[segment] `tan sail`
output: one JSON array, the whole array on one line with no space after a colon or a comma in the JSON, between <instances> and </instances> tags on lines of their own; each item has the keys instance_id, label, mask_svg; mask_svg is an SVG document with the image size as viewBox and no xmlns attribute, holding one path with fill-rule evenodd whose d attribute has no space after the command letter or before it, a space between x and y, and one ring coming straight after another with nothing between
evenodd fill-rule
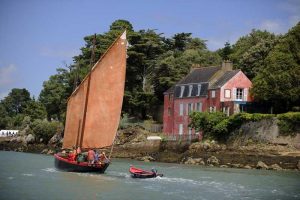
<instances>
[{"instance_id":1,"label":"tan sail","mask_svg":"<svg viewBox=\"0 0 300 200\"><path fill-rule=\"evenodd\" d=\"M68 101L66 121L64 137L63 148L71 148L78 145L84 148L99 148L111 146L116 134L120 118L121 111L124 92L126 65L126 49L127 43L125 31L112 45L93 67L91 71L80 85L70 97Z\"/></svg>"}]
</instances>

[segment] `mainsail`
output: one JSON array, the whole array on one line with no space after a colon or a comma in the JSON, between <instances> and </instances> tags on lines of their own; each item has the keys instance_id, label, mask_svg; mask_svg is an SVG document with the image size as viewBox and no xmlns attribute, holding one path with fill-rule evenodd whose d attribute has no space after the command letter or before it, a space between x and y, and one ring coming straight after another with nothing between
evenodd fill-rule
<instances>
[{"instance_id":1,"label":"mainsail","mask_svg":"<svg viewBox=\"0 0 300 200\"><path fill-rule=\"evenodd\" d=\"M80 146L83 148L99 148L111 146L114 140L117 130L120 118L121 111L124 92L126 65L126 48L127 44L126 31L118 38L117 38L106 52L93 67L90 73L85 78L75 91L73 92L68 101L67 110L66 121L63 144L63 148L71 148L74 146Z\"/></svg>"}]
</instances>

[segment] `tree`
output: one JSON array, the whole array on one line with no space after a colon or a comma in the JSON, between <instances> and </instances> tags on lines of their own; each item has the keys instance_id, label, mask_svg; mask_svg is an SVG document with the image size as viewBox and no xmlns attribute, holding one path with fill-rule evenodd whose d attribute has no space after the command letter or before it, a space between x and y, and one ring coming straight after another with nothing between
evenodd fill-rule
<instances>
[{"instance_id":1,"label":"tree","mask_svg":"<svg viewBox=\"0 0 300 200\"><path fill-rule=\"evenodd\" d=\"M247 77L251 79L255 77L260 69L262 69L265 65L264 61L267 56L277 42L277 37L273 34L266 31L262 31L253 29L251 33L247 35L242 37L233 45L232 49L232 53L229 55L229 59L232 60L235 67L242 70L246 75Z\"/></svg>"},{"instance_id":2,"label":"tree","mask_svg":"<svg viewBox=\"0 0 300 200\"><path fill-rule=\"evenodd\" d=\"M220 56L221 56L223 60L229 60L229 57L232 52L232 48L229 42L227 42L224 44L224 48L220 49L218 52Z\"/></svg>"},{"instance_id":3,"label":"tree","mask_svg":"<svg viewBox=\"0 0 300 200\"><path fill-rule=\"evenodd\" d=\"M21 89L15 88L11 90L11 91L8 95L8 96L4 98L5 99L1 101L1 103L4 107L9 117L10 116L14 116L23 112L24 108L25 108L27 103L31 100L30 95L30 94L25 88Z\"/></svg>"},{"instance_id":4,"label":"tree","mask_svg":"<svg viewBox=\"0 0 300 200\"><path fill-rule=\"evenodd\" d=\"M300 23L299 23L294 27L285 35L279 40L277 45L272 50L268 55L265 60L265 64L264 68L259 71L257 76L253 79L253 88L252 92L256 100L269 102L270 105L273 106L275 113L291 110L292 106L299 106L300 98L300 54L299 56L300 48Z\"/></svg>"},{"instance_id":5,"label":"tree","mask_svg":"<svg viewBox=\"0 0 300 200\"><path fill-rule=\"evenodd\" d=\"M27 116L29 116L31 120L40 119L45 119L47 116L46 108L45 107L41 102L37 101L36 102L34 98L28 102L24 110L24 114Z\"/></svg>"},{"instance_id":6,"label":"tree","mask_svg":"<svg viewBox=\"0 0 300 200\"><path fill-rule=\"evenodd\" d=\"M41 92L39 97L39 101L45 106L47 112L47 116L50 121L51 118L59 120L62 120L64 115L65 115L67 98L69 95L67 92L67 88L70 87L69 82L68 75L68 71L65 69L61 68L57 69L58 74L50 76L49 80L44 82L42 91Z\"/></svg>"}]
</instances>

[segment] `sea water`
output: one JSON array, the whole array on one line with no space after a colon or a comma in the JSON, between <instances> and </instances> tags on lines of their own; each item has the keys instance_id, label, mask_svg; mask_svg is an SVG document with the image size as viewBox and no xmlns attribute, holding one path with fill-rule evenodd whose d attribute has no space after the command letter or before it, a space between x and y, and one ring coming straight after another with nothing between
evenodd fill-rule
<instances>
[{"instance_id":1,"label":"sea water","mask_svg":"<svg viewBox=\"0 0 300 200\"><path fill-rule=\"evenodd\" d=\"M125 159L113 159L111 164L104 174L90 173L78 173L64 172L57 170L54 166L54 160L53 156L26 153L9 152L0 151L0 200L21 199L35 199L39 200L66 199L78 200L85 199L89 200L98 199L114 199L127 200L143 199L147 200L166 199L178 200L189 199L279 199L287 200L292 199L300 199L300 171L277 171L257 170L235 169L180 165L181 164L160 163L154 162L148 163ZM150 170L153 166L165 176L149 179L135 179L131 177L128 171L130 165Z\"/></svg>"}]
</instances>

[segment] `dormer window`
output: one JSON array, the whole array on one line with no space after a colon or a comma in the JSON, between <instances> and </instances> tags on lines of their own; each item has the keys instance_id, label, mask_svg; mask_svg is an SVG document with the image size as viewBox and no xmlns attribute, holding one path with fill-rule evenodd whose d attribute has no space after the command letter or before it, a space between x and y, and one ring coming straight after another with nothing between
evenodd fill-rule
<instances>
[{"instance_id":1,"label":"dormer window","mask_svg":"<svg viewBox=\"0 0 300 200\"><path fill-rule=\"evenodd\" d=\"M198 91L197 96L200 96L201 88L201 84L198 84Z\"/></svg>"},{"instance_id":2,"label":"dormer window","mask_svg":"<svg viewBox=\"0 0 300 200\"><path fill-rule=\"evenodd\" d=\"M184 93L185 86L180 86L181 90L180 91L180 98L182 98Z\"/></svg>"},{"instance_id":3,"label":"dormer window","mask_svg":"<svg viewBox=\"0 0 300 200\"><path fill-rule=\"evenodd\" d=\"M188 96L191 97L193 86L194 85L189 85L189 91Z\"/></svg>"}]
</instances>

